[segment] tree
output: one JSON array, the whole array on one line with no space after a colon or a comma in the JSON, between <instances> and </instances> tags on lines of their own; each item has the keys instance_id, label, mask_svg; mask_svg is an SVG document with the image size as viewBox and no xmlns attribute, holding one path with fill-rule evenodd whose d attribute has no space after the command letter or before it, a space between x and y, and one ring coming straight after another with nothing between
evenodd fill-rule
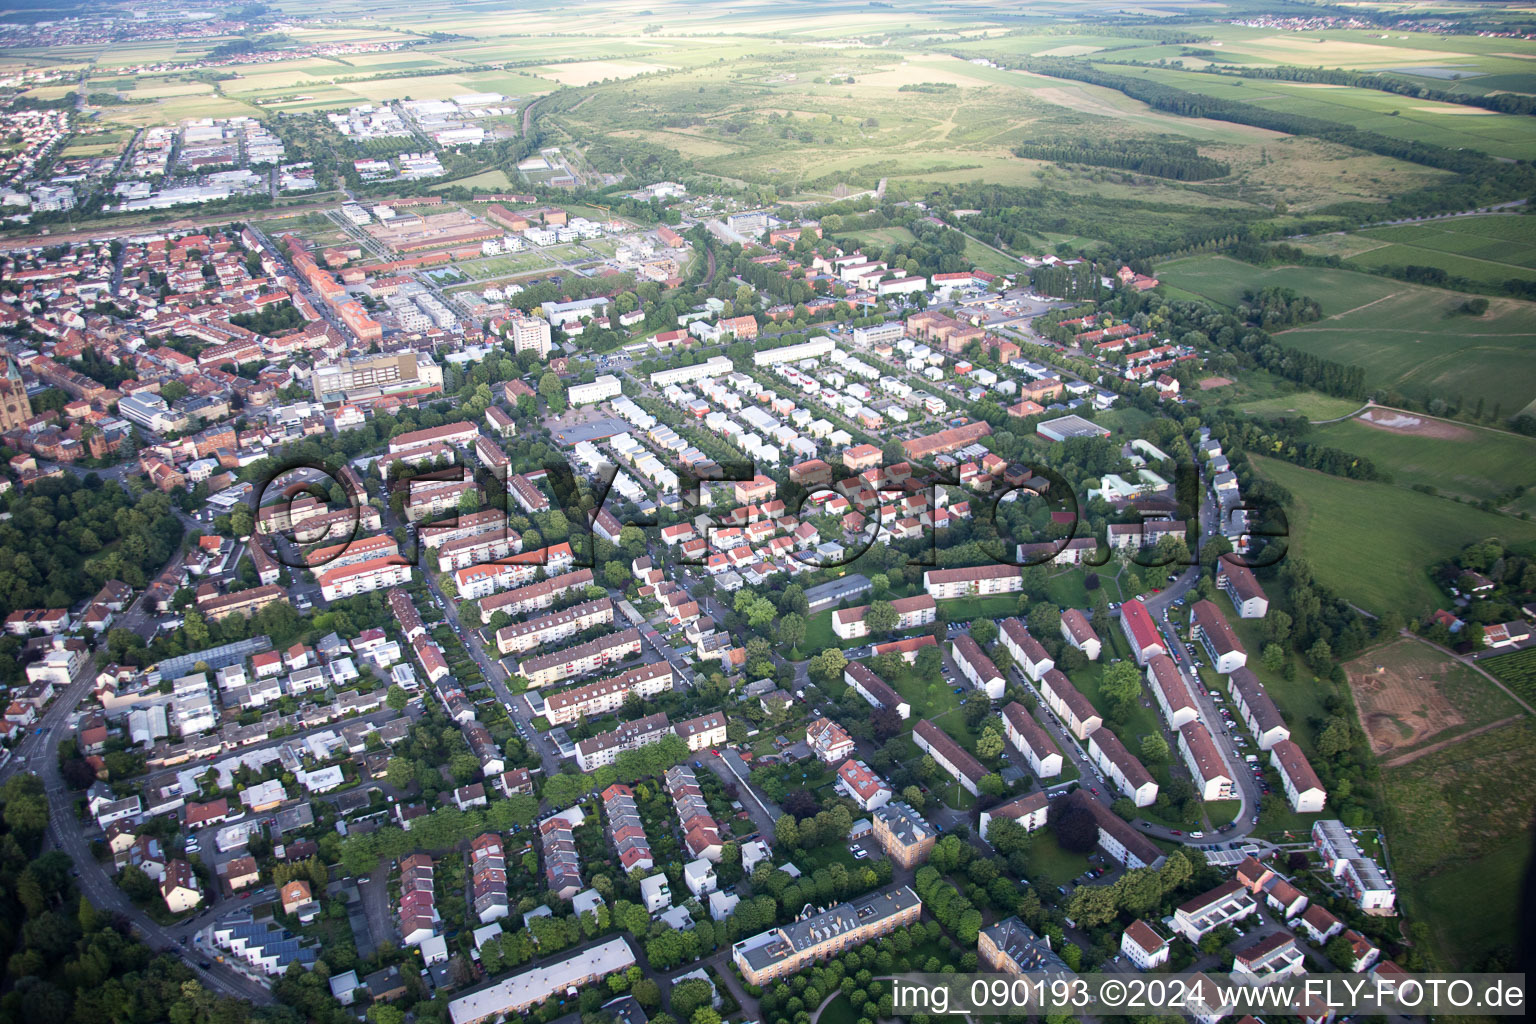
<instances>
[{"instance_id":1,"label":"tree","mask_svg":"<svg viewBox=\"0 0 1536 1024\"><path fill-rule=\"evenodd\" d=\"M925 799L921 788L916 785L908 785L902 791L902 799L915 810L922 812L925 803Z\"/></svg>"},{"instance_id":2,"label":"tree","mask_svg":"<svg viewBox=\"0 0 1536 1024\"><path fill-rule=\"evenodd\" d=\"M866 615L866 623L871 633L875 635L884 635L892 631L897 627L899 620L899 615L890 601L874 601L868 608Z\"/></svg>"},{"instance_id":3,"label":"tree","mask_svg":"<svg viewBox=\"0 0 1536 1024\"><path fill-rule=\"evenodd\" d=\"M994 726L989 724L983 730L976 744L976 752L978 756L984 759L996 758L1002 754L1005 746L1003 738Z\"/></svg>"},{"instance_id":4,"label":"tree","mask_svg":"<svg viewBox=\"0 0 1536 1024\"><path fill-rule=\"evenodd\" d=\"M1106 886L1084 885L1075 890L1067 905L1067 915L1081 927L1095 928L1108 924L1118 916L1119 909L1113 888Z\"/></svg>"},{"instance_id":5,"label":"tree","mask_svg":"<svg viewBox=\"0 0 1536 1024\"><path fill-rule=\"evenodd\" d=\"M710 983L704 980L695 978L677 982L671 986L671 1010L674 1016L683 1021L692 1021L695 1013L711 1006L713 995Z\"/></svg>"},{"instance_id":6,"label":"tree","mask_svg":"<svg viewBox=\"0 0 1536 1024\"><path fill-rule=\"evenodd\" d=\"M1155 734L1150 734L1143 737L1140 744L1141 761L1148 764L1166 764L1170 757L1169 745L1161 735Z\"/></svg>"},{"instance_id":7,"label":"tree","mask_svg":"<svg viewBox=\"0 0 1536 1024\"><path fill-rule=\"evenodd\" d=\"M1269 672L1278 673L1283 669L1286 661L1286 653L1283 647L1276 643L1268 643L1263 649L1261 660L1264 668Z\"/></svg>"},{"instance_id":8,"label":"tree","mask_svg":"<svg viewBox=\"0 0 1536 1024\"><path fill-rule=\"evenodd\" d=\"M788 650L797 648L804 639L806 631L806 624L804 618L798 613L791 611L782 615L778 621L777 630L778 639L782 649Z\"/></svg>"},{"instance_id":9,"label":"tree","mask_svg":"<svg viewBox=\"0 0 1536 1024\"><path fill-rule=\"evenodd\" d=\"M1132 662L1123 661L1105 668L1100 687L1100 693L1108 703L1124 708L1134 706L1141 693L1141 676Z\"/></svg>"},{"instance_id":10,"label":"tree","mask_svg":"<svg viewBox=\"0 0 1536 1024\"><path fill-rule=\"evenodd\" d=\"M386 696L386 704L393 710L397 712L403 711L410 701L409 695L400 685L391 685Z\"/></svg>"},{"instance_id":11,"label":"tree","mask_svg":"<svg viewBox=\"0 0 1536 1024\"><path fill-rule=\"evenodd\" d=\"M557 415L564 413L567 407L567 401L566 390L558 375L552 371L547 371L540 378L538 388L539 395L544 398L551 412Z\"/></svg>"},{"instance_id":12,"label":"tree","mask_svg":"<svg viewBox=\"0 0 1536 1024\"><path fill-rule=\"evenodd\" d=\"M1308 649L1306 656L1307 662L1314 672L1322 673L1333 660L1333 654L1332 647L1325 638L1319 637L1315 643Z\"/></svg>"},{"instance_id":13,"label":"tree","mask_svg":"<svg viewBox=\"0 0 1536 1024\"><path fill-rule=\"evenodd\" d=\"M776 843L783 848L790 849L800 846L800 830L796 820L791 814L783 814L776 820L774 830Z\"/></svg>"},{"instance_id":14,"label":"tree","mask_svg":"<svg viewBox=\"0 0 1536 1024\"><path fill-rule=\"evenodd\" d=\"M416 765L410 759L403 757L392 757L387 761L386 780L390 786L398 790L402 790L409 786L411 782L416 776Z\"/></svg>"},{"instance_id":15,"label":"tree","mask_svg":"<svg viewBox=\"0 0 1536 1024\"><path fill-rule=\"evenodd\" d=\"M1341 716L1331 716L1318 736L1316 747L1318 754L1326 758L1333 758L1347 750L1351 743L1351 739L1349 723Z\"/></svg>"},{"instance_id":16,"label":"tree","mask_svg":"<svg viewBox=\"0 0 1536 1024\"><path fill-rule=\"evenodd\" d=\"M829 648L810 659L808 669L812 678L818 682L829 683L840 679L847 665L847 659L839 648Z\"/></svg>"},{"instance_id":17,"label":"tree","mask_svg":"<svg viewBox=\"0 0 1536 1024\"><path fill-rule=\"evenodd\" d=\"M1323 951L1328 960L1334 964L1338 970L1345 972L1352 971L1355 960L1353 945L1342 933L1331 938L1325 946Z\"/></svg>"},{"instance_id":18,"label":"tree","mask_svg":"<svg viewBox=\"0 0 1536 1024\"><path fill-rule=\"evenodd\" d=\"M972 622L970 629L971 638L984 647L989 646L997 640L1000 631L995 621L988 619L979 619Z\"/></svg>"},{"instance_id":19,"label":"tree","mask_svg":"<svg viewBox=\"0 0 1536 1024\"><path fill-rule=\"evenodd\" d=\"M1092 813L1085 809L1073 806L1069 806L1050 823L1057 836L1058 844L1064 849L1070 852L1085 854L1092 851L1098 840L1098 825Z\"/></svg>"},{"instance_id":20,"label":"tree","mask_svg":"<svg viewBox=\"0 0 1536 1024\"><path fill-rule=\"evenodd\" d=\"M962 715L968 728L976 730L991 713L991 702L984 690L969 690L962 699Z\"/></svg>"}]
</instances>

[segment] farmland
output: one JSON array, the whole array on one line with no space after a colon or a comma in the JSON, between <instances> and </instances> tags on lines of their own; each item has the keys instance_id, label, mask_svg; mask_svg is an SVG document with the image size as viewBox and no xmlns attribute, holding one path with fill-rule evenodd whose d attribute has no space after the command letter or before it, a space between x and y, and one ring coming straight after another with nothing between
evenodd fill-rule
<instances>
[{"instance_id":1,"label":"farmland","mask_svg":"<svg viewBox=\"0 0 1536 1024\"><path fill-rule=\"evenodd\" d=\"M1362 726L1377 757L1392 757L1483 725L1523 713L1520 707L1478 673L1426 644L1405 638L1371 651L1344 665Z\"/></svg>"},{"instance_id":2,"label":"farmland","mask_svg":"<svg viewBox=\"0 0 1536 1024\"><path fill-rule=\"evenodd\" d=\"M1480 664L1517 694L1529 701L1536 702L1536 649L1529 649L1482 660Z\"/></svg>"},{"instance_id":3,"label":"farmland","mask_svg":"<svg viewBox=\"0 0 1536 1024\"><path fill-rule=\"evenodd\" d=\"M1511 542L1536 540L1536 524L1489 513L1441 498L1382 483L1348 480L1271 459L1252 457L1253 466L1260 475L1289 489L1295 501L1288 511L1292 553L1309 561L1317 578L1348 600L1373 613L1395 610L1409 620L1431 611L1447 600L1427 575L1426 568L1472 542L1495 536Z\"/></svg>"},{"instance_id":4,"label":"farmland","mask_svg":"<svg viewBox=\"0 0 1536 1024\"><path fill-rule=\"evenodd\" d=\"M1536 738L1528 718L1446 747L1383 773L1393 863L1404 911L1429 925L1432 948L1441 962L1471 969L1496 952L1508 956L1517 936L1520 911L1516 898L1531 852L1530 823L1536 808L1536 790L1510 781L1528 778L1536 768Z\"/></svg>"},{"instance_id":5,"label":"farmland","mask_svg":"<svg viewBox=\"0 0 1536 1024\"><path fill-rule=\"evenodd\" d=\"M1367 229L1341 236L1324 236L1324 241L1303 243L1302 248L1326 254L1336 251L1349 265L1369 270L1384 270L1413 265L1439 268L1451 275L1496 286L1509 279L1536 280L1536 229L1525 217L1509 215L1492 216L1450 218L1433 223L1400 225Z\"/></svg>"},{"instance_id":6,"label":"farmland","mask_svg":"<svg viewBox=\"0 0 1536 1024\"><path fill-rule=\"evenodd\" d=\"M1487 313L1474 317L1458 312L1468 296L1455 292L1412 285L1351 271L1297 266L1258 268L1224 256L1203 256L1167 263L1158 273L1177 289L1231 306L1241 301L1244 290L1283 286L1319 301L1324 319L1277 334L1283 343L1332 360L1364 366L1367 387L1391 389L1422 401L1484 400L1487 411L1510 417L1536 401L1536 334L1531 329L1536 310L1531 303L1510 299L1491 299Z\"/></svg>"}]
</instances>

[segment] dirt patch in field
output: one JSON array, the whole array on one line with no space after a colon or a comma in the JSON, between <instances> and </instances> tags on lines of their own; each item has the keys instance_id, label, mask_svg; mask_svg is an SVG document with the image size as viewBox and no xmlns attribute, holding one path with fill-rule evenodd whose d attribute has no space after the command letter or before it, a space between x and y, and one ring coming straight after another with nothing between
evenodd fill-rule
<instances>
[{"instance_id":1,"label":"dirt patch in field","mask_svg":"<svg viewBox=\"0 0 1536 1024\"><path fill-rule=\"evenodd\" d=\"M1361 721L1374 753L1378 755L1414 747L1429 737L1463 724L1466 720L1442 690L1442 675L1459 667L1429 648L1404 640L1349 663L1345 667Z\"/></svg>"},{"instance_id":2,"label":"dirt patch in field","mask_svg":"<svg viewBox=\"0 0 1536 1024\"><path fill-rule=\"evenodd\" d=\"M1199 380L1198 385L1203 391L1231 385L1233 381L1227 378L1214 376Z\"/></svg>"},{"instance_id":3,"label":"dirt patch in field","mask_svg":"<svg viewBox=\"0 0 1536 1024\"><path fill-rule=\"evenodd\" d=\"M1357 420L1372 427L1394 433L1448 440L1471 440L1474 435L1470 429L1448 422L1389 409L1371 409L1360 415Z\"/></svg>"},{"instance_id":4,"label":"dirt patch in field","mask_svg":"<svg viewBox=\"0 0 1536 1024\"><path fill-rule=\"evenodd\" d=\"M1468 107L1440 106L1417 106L1412 109L1418 112L1436 114L1459 115L1486 115L1498 113L1497 111Z\"/></svg>"}]
</instances>

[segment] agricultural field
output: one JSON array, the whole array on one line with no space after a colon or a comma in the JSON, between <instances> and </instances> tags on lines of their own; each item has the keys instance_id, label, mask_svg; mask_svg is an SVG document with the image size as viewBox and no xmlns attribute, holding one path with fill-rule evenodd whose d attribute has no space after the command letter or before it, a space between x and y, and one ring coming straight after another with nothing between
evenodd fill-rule
<instances>
[{"instance_id":1,"label":"agricultural field","mask_svg":"<svg viewBox=\"0 0 1536 1024\"><path fill-rule=\"evenodd\" d=\"M1530 702L1536 702L1536 649L1528 649L1481 660L1479 664L1505 684L1518 695Z\"/></svg>"},{"instance_id":2,"label":"agricultural field","mask_svg":"<svg viewBox=\"0 0 1536 1024\"><path fill-rule=\"evenodd\" d=\"M1440 494L1462 497L1474 502L1493 501L1517 512L1530 509L1530 501L1524 497L1511 501L1509 494L1515 487L1536 488L1536 439L1505 432L1375 408L1363 416L1317 427L1309 438L1368 458L1397 485L1434 487Z\"/></svg>"},{"instance_id":3,"label":"agricultural field","mask_svg":"<svg viewBox=\"0 0 1536 1024\"><path fill-rule=\"evenodd\" d=\"M1478 673L1424 643L1406 637L1370 651L1344 666L1361 724L1376 755L1390 764L1413 750L1485 725L1524 714L1523 709Z\"/></svg>"},{"instance_id":4,"label":"agricultural field","mask_svg":"<svg viewBox=\"0 0 1536 1024\"><path fill-rule=\"evenodd\" d=\"M1520 892L1531 851L1530 823L1536 810L1536 791L1527 785L1510 784L1536 773L1536 731L1528 718L1458 742L1381 773L1387 810L1390 859L1405 913L1428 924L1433 952L1442 964L1475 970L1489 955L1502 954L1506 964L1519 935L1520 902L1511 895Z\"/></svg>"},{"instance_id":5,"label":"agricultural field","mask_svg":"<svg viewBox=\"0 0 1536 1024\"><path fill-rule=\"evenodd\" d=\"M1422 142L1451 149L1466 148L1516 160L1528 156L1536 142L1536 121L1529 117L1494 112L1480 108L1430 101L1369 89L1263 79L1244 79L1169 69L1095 65L1131 77L1142 77L1187 91L1221 99L1239 101L1292 114L1314 117L1410 142ZM1406 54L1396 50L1390 60L1422 58L1424 54ZM1326 46L1307 64L1316 67Z\"/></svg>"},{"instance_id":6,"label":"agricultural field","mask_svg":"<svg viewBox=\"0 0 1536 1024\"><path fill-rule=\"evenodd\" d=\"M1350 480L1260 457L1250 457L1258 474L1285 487L1295 499L1288 511L1291 553L1308 560L1317 578L1344 598L1375 614L1393 610L1411 620L1440 607L1449 599L1429 578L1426 568L1457 552L1466 544L1496 536L1512 543L1536 540L1536 524L1479 510L1471 506L1387 484Z\"/></svg>"},{"instance_id":7,"label":"agricultural field","mask_svg":"<svg viewBox=\"0 0 1536 1024\"><path fill-rule=\"evenodd\" d=\"M1169 262L1158 268L1159 275L1176 289L1234 307L1245 291L1281 286L1318 300L1325 318L1281 332L1276 336L1285 344L1337 361L1364 366L1367 387L1392 389L1421 400L1485 402L1485 410L1496 418L1513 416L1536 400L1536 330L1536 305L1515 299L1491 299L1487 313L1474 317L1458 311L1470 296L1337 269L1293 266L1258 268L1224 256L1203 256Z\"/></svg>"},{"instance_id":8,"label":"agricultural field","mask_svg":"<svg viewBox=\"0 0 1536 1024\"><path fill-rule=\"evenodd\" d=\"M1349 264L1373 271L1413 265L1436 267L1454 276L1497 286L1510 279L1536 280L1536 223L1521 215L1491 215L1480 217L1449 218L1431 223L1402 225L1368 229L1341 236L1324 236L1325 243L1303 243L1302 248L1324 254L1337 253Z\"/></svg>"}]
</instances>

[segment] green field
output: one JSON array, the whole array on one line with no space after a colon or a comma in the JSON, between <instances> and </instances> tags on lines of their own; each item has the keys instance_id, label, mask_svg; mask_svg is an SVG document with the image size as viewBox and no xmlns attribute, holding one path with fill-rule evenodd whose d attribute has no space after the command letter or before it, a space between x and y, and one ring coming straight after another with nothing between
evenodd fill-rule
<instances>
[{"instance_id":1,"label":"green field","mask_svg":"<svg viewBox=\"0 0 1536 1024\"><path fill-rule=\"evenodd\" d=\"M1511 782L1530 778L1536 770L1536 733L1528 720L1475 736L1383 773L1391 863L1406 913L1429 924L1433 949L1445 969L1476 970L1490 953L1511 951L1520 929L1520 893L1531 854L1530 822L1536 810L1536 792L1529 786Z\"/></svg>"},{"instance_id":2,"label":"green field","mask_svg":"<svg viewBox=\"0 0 1536 1024\"><path fill-rule=\"evenodd\" d=\"M1325 318L1275 335L1282 343L1336 361L1365 367L1367 387L1392 389L1424 401L1484 400L1488 411L1508 418L1536 401L1536 306L1513 299L1493 299L1486 314L1475 318L1456 312L1468 296L1457 292L1417 286L1364 274L1334 269L1291 266L1260 268L1223 256L1199 256L1159 266L1159 276L1178 289L1229 305L1238 304L1244 291L1283 286L1318 300Z\"/></svg>"},{"instance_id":3,"label":"green field","mask_svg":"<svg viewBox=\"0 0 1536 1024\"><path fill-rule=\"evenodd\" d=\"M1479 150L1493 156L1517 159L1527 158L1536 142L1536 119L1419 99L1375 90L1342 86L1316 88L1307 83L1216 76L1162 68L1108 67L1114 73L1146 78L1187 91L1291 113L1319 118L1401 140L1423 142L1452 149L1463 148ZM1320 49L1312 46L1311 51L1321 57ZM1316 67L1317 57L1305 62Z\"/></svg>"},{"instance_id":4,"label":"green field","mask_svg":"<svg viewBox=\"0 0 1536 1024\"><path fill-rule=\"evenodd\" d=\"M1443 494L1458 496L1474 501L1499 500L1515 486L1536 487L1536 440L1507 432L1447 423L1436 423L1437 433L1454 434L1450 437L1409 434L1378 428L1356 418L1315 428L1308 438L1369 458L1393 483L1403 486L1426 485ZM1517 512L1527 504L1523 499L1515 504Z\"/></svg>"},{"instance_id":5,"label":"green field","mask_svg":"<svg viewBox=\"0 0 1536 1024\"><path fill-rule=\"evenodd\" d=\"M1290 394L1237 403L1236 407L1249 414L1259 417L1286 417L1303 416L1315 422L1347 415L1358 409L1360 404L1353 400L1336 398L1309 391L1300 391Z\"/></svg>"},{"instance_id":6,"label":"green field","mask_svg":"<svg viewBox=\"0 0 1536 1024\"><path fill-rule=\"evenodd\" d=\"M1498 215L1494 216L1453 218L1435 222L1366 229L1349 236L1350 244L1361 246L1345 258L1347 262L1370 270L1411 265L1438 267L1453 275L1496 285L1512 278L1528 280L1536 278L1536 222L1520 215Z\"/></svg>"},{"instance_id":7,"label":"green field","mask_svg":"<svg viewBox=\"0 0 1536 1024\"><path fill-rule=\"evenodd\" d=\"M1277 460L1250 457L1256 472L1288 489L1295 499L1289 511L1290 552L1309 561L1317 578L1346 599L1376 614L1392 609L1411 620L1444 605L1448 599L1429 578L1427 568L1473 542L1496 536L1513 543L1536 540L1536 524L1482 511L1466 505L1387 484L1350 480L1304 469Z\"/></svg>"}]
</instances>

